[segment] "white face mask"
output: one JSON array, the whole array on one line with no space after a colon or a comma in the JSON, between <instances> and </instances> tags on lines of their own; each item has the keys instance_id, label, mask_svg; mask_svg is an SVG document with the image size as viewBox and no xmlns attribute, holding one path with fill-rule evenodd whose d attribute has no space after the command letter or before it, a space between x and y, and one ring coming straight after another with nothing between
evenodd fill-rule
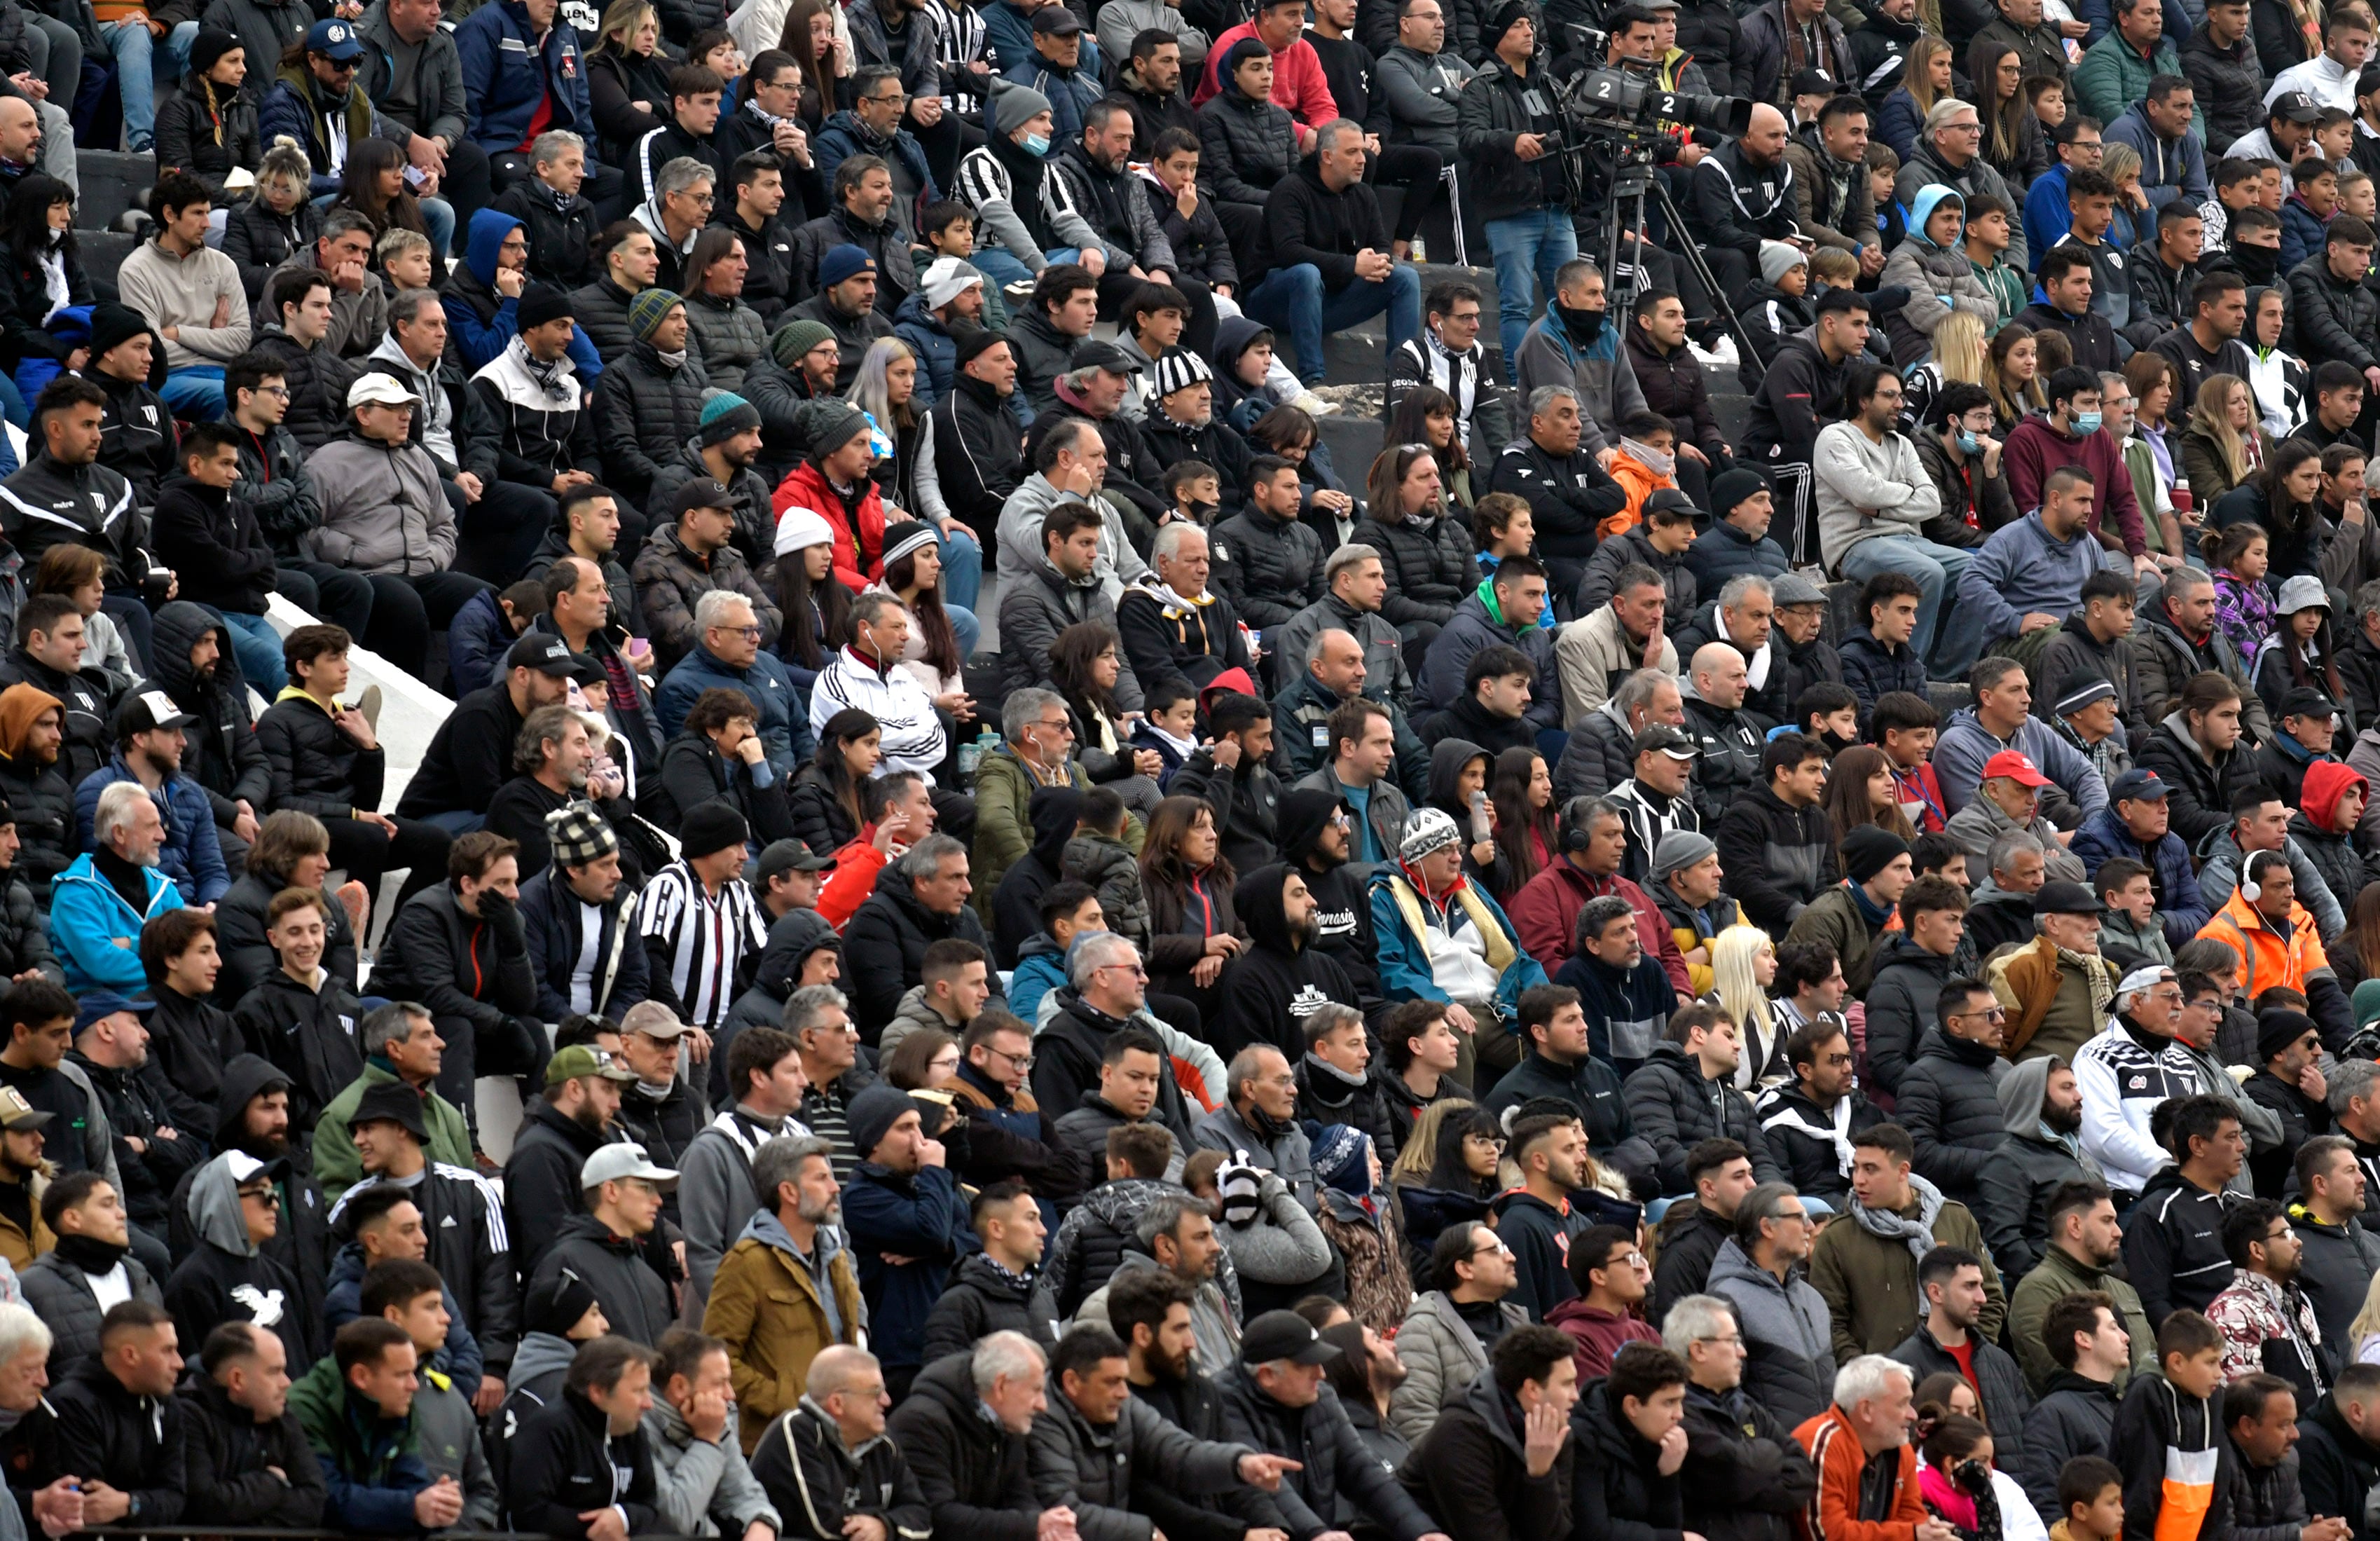
<instances>
[{"instance_id":1,"label":"white face mask","mask_svg":"<svg viewBox=\"0 0 2380 1541\"><path fill-rule=\"evenodd\" d=\"M1622 451L1658 475L1667 476L1674 474L1675 454L1658 451L1634 440L1622 436L1621 445Z\"/></svg>"}]
</instances>

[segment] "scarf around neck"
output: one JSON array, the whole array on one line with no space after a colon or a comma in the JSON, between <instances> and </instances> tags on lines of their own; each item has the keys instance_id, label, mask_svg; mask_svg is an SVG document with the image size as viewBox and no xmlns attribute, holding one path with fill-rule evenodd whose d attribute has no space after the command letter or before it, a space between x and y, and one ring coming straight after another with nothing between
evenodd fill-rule
<instances>
[{"instance_id":1,"label":"scarf around neck","mask_svg":"<svg viewBox=\"0 0 2380 1541\"><path fill-rule=\"evenodd\" d=\"M1936 1246L1932 1227L1945 1202L1941 1191L1926 1180L1912 1173L1907 1181L1920 1208L1914 1219L1893 1211L1872 1208L1861 1203L1854 1194L1849 1201L1852 1217L1862 1230L1883 1240L1903 1242L1914 1258L1921 1259ZM1919 1303L1920 1316L1925 1315L1926 1307L1922 1298Z\"/></svg>"}]
</instances>

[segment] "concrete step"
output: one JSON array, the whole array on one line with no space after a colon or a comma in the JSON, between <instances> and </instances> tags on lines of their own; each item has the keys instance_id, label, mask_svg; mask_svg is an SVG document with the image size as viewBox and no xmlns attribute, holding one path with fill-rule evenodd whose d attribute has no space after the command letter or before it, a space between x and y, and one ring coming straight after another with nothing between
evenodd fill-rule
<instances>
[{"instance_id":1,"label":"concrete step","mask_svg":"<svg viewBox=\"0 0 2380 1541\"><path fill-rule=\"evenodd\" d=\"M153 187L157 179L157 164L153 155L86 149L78 151L77 165L80 192L76 210L77 228L92 232L111 228L117 217L135 205L135 196Z\"/></svg>"},{"instance_id":2,"label":"concrete step","mask_svg":"<svg viewBox=\"0 0 2380 1541\"><path fill-rule=\"evenodd\" d=\"M137 245L137 237L112 230L79 229L76 233L77 245L86 270L94 282L113 285L121 264Z\"/></svg>"}]
</instances>

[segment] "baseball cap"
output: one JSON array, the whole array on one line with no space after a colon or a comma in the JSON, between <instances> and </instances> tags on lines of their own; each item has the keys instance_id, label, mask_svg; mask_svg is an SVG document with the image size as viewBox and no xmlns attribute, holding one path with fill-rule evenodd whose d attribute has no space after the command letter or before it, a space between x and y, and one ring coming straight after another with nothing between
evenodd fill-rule
<instances>
[{"instance_id":1,"label":"baseball cap","mask_svg":"<svg viewBox=\"0 0 2380 1541\"><path fill-rule=\"evenodd\" d=\"M345 401L349 410L365 404L419 406L422 399L395 376L383 372L374 371L360 375L349 388Z\"/></svg>"},{"instance_id":2,"label":"baseball cap","mask_svg":"<svg viewBox=\"0 0 2380 1541\"><path fill-rule=\"evenodd\" d=\"M1075 370L1097 368L1108 372L1128 375L1134 371L1134 362L1121 349L1112 344L1094 339L1087 339L1076 345L1071 355L1069 368ZM1050 9L1063 9L1063 6L1045 6L1043 11L1036 13L1037 17L1048 14Z\"/></svg>"},{"instance_id":3,"label":"baseball cap","mask_svg":"<svg viewBox=\"0 0 2380 1541\"><path fill-rule=\"evenodd\" d=\"M787 837L771 843L762 850L758 859L754 879L755 888L764 891L771 879L786 871L820 872L833 869L837 864L833 859L817 855L804 841L794 837Z\"/></svg>"},{"instance_id":4,"label":"baseball cap","mask_svg":"<svg viewBox=\"0 0 2380 1541\"><path fill-rule=\"evenodd\" d=\"M515 643L506 656L506 669L525 668L557 678L570 678L575 673L574 660L566 645L559 636L548 633L529 633Z\"/></svg>"},{"instance_id":5,"label":"baseball cap","mask_svg":"<svg viewBox=\"0 0 2380 1541\"><path fill-rule=\"evenodd\" d=\"M14 1130L40 1129L53 1120L55 1114L33 1109L22 1093L14 1087L0 1086L0 1129Z\"/></svg>"},{"instance_id":6,"label":"baseball cap","mask_svg":"<svg viewBox=\"0 0 2380 1541\"><path fill-rule=\"evenodd\" d=\"M1032 16L1031 29L1035 33L1065 36L1079 34L1083 30L1080 19L1064 5L1044 6Z\"/></svg>"},{"instance_id":7,"label":"baseball cap","mask_svg":"<svg viewBox=\"0 0 2380 1541\"><path fill-rule=\"evenodd\" d=\"M629 1009L622 1017L620 1030L623 1035L638 1034L655 1038L676 1038L692 1030L688 1025L679 1020L668 1007L657 1001L646 1001Z\"/></svg>"},{"instance_id":8,"label":"baseball cap","mask_svg":"<svg viewBox=\"0 0 2380 1541\"><path fill-rule=\"evenodd\" d=\"M623 1083L632 1082L638 1079L634 1072L604 1057L589 1045L577 1044L557 1050L550 1059L545 1079L546 1088L550 1091L568 1080L591 1075Z\"/></svg>"},{"instance_id":9,"label":"baseball cap","mask_svg":"<svg viewBox=\"0 0 2380 1541\"><path fill-rule=\"evenodd\" d=\"M2277 718L2281 721L2290 717L2300 717L2335 720L2338 714L2336 704L2319 689L2301 686L2289 690L2284 698Z\"/></svg>"},{"instance_id":10,"label":"baseball cap","mask_svg":"<svg viewBox=\"0 0 2380 1541\"><path fill-rule=\"evenodd\" d=\"M729 510L734 507L734 499L726 487L715 479L698 478L687 482L672 501L671 508L674 516L680 516L694 509L710 509Z\"/></svg>"},{"instance_id":11,"label":"baseball cap","mask_svg":"<svg viewBox=\"0 0 2380 1541\"><path fill-rule=\"evenodd\" d=\"M144 1017L155 1009L155 1001L145 997L132 998L114 990L96 989L86 992L78 1001L74 1030L78 1035L99 1021L120 1013L130 1012Z\"/></svg>"},{"instance_id":12,"label":"baseball cap","mask_svg":"<svg viewBox=\"0 0 2380 1541\"><path fill-rule=\"evenodd\" d=\"M2154 770L2135 767L2119 774L2110 787L2109 795L2111 802L2125 800L2163 800L2171 790Z\"/></svg>"},{"instance_id":13,"label":"baseball cap","mask_svg":"<svg viewBox=\"0 0 2380 1541\"><path fill-rule=\"evenodd\" d=\"M1690 762L1697 757L1690 740L1676 728L1668 724L1656 722L1648 724L1635 734L1633 746L1633 754L1638 757L1658 751L1675 760Z\"/></svg>"},{"instance_id":14,"label":"baseball cap","mask_svg":"<svg viewBox=\"0 0 2380 1541\"><path fill-rule=\"evenodd\" d=\"M322 54L336 61L344 62L360 57L365 51L351 22L337 18L329 18L314 22L306 33L305 52Z\"/></svg>"},{"instance_id":15,"label":"baseball cap","mask_svg":"<svg viewBox=\"0 0 2380 1541\"><path fill-rule=\"evenodd\" d=\"M581 1192L599 1187L602 1183L640 1178L653 1183L664 1192L675 1189L680 1176L675 1171L656 1166L649 1159L643 1147L634 1142L617 1142L605 1145L588 1158L582 1167L580 1183Z\"/></svg>"},{"instance_id":16,"label":"baseball cap","mask_svg":"<svg viewBox=\"0 0 2380 1541\"><path fill-rule=\"evenodd\" d=\"M153 729L183 728L195 724L200 719L185 711L163 690L151 689L133 693L128 697L118 710L115 725L119 737Z\"/></svg>"},{"instance_id":17,"label":"baseball cap","mask_svg":"<svg viewBox=\"0 0 2380 1541\"><path fill-rule=\"evenodd\" d=\"M2266 119L2284 117L2293 122L2310 124L2319 119L2321 108L2309 94L2301 91L2287 91L2275 97L2265 109Z\"/></svg>"},{"instance_id":18,"label":"baseball cap","mask_svg":"<svg viewBox=\"0 0 2380 1541\"><path fill-rule=\"evenodd\" d=\"M1341 1356L1339 1348L1321 1341L1318 1331L1305 1317L1286 1309L1265 1312L1248 1323L1241 1337L1240 1362L1250 1365L1286 1361L1308 1366L1323 1365Z\"/></svg>"},{"instance_id":19,"label":"baseball cap","mask_svg":"<svg viewBox=\"0 0 2380 1541\"><path fill-rule=\"evenodd\" d=\"M2014 780L2022 785L2038 789L2054 784L2038 769L2029 757L2019 751L2002 750L1991 756L1986 761L1982 771L1981 779L2007 778Z\"/></svg>"},{"instance_id":20,"label":"baseball cap","mask_svg":"<svg viewBox=\"0 0 2380 1541\"><path fill-rule=\"evenodd\" d=\"M1791 82L1791 91L1794 96L1812 95L1830 95L1836 91L1836 82L1825 70L1814 67L1806 67L1794 74Z\"/></svg>"}]
</instances>

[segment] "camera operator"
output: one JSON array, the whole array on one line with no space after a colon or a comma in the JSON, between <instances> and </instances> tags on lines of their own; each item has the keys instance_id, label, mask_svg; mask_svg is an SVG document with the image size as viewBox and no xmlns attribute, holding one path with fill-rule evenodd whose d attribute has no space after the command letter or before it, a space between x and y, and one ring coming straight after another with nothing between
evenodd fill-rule
<instances>
[{"instance_id":1,"label":"camera operator","mask_svg":"<svg viewBox=\"0 0 2380 1541\"><path fill-rule=\"evenodd\" d=\"M1663 39L1676 35L1675 6L1664 0L1652 7L1628 4L1616 5L1605 17L1607 49L1604 67L1627 71L1645 88L1707 94L1708 84L1681 51L1664 45ZM1662 238L1683 240L1684 232L1650 230L1641 224L1622 243L1617 254L1621 270L1641 269L1644 279L1636 287L1683 288L1692 314L1706 318L1712 309L1698 282L1681 271L1661 246ZM1692 200L1691 172L1717 142L1715 136L1694 137L1681 125L1662 124L1660 136L1652 143L1653 160L1671 196L1682 211ZM1576 204L1580 210L1609 209L1614 171L1609 146L1590 141L1583 174L1586 184ZM1589 237L1596 250L1602 250L1609 232L1594 227Z\"/></svg>"},{"instance_id":2,"label":"camera operator","mask_svg":"<svg viewBox=\"0 0 2380 1541\"><path fill-rule=\"evenodd\" d=\"M1784 159L1789 132L1785 113L1763 101L1754 107L1749 129L1742 138L1721 146L1694 168L1689 223L1722 290L1731 293L1743 289L1759 272L1760 244L1764 239L1792 243L1806 252L1812 244L1802 235L1796 216L1792 171Z\"/></svg>"}]
</instances>

